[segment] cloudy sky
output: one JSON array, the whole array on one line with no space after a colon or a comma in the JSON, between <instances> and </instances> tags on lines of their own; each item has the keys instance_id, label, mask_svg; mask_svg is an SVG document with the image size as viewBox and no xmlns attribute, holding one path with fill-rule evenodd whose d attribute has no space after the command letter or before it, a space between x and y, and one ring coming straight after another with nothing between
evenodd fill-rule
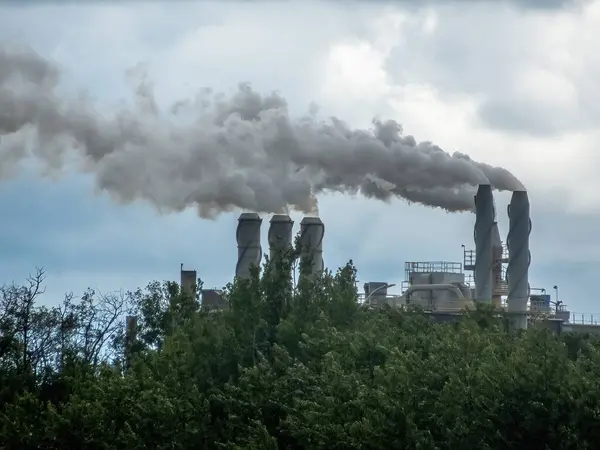
<instances>
[{"instance_id":1,"label":"cloudy sky","mask_svg":"<svg viewBox=\"0 0 600 450\"><path fill-rule=\"evenodd\" d=\"M600 76L600 2L547 1L436 1L422 2L206 2L128 2L78 5L54 2L29 2L27 7L0 5L0 43L25 44L62 66L64 92L88 91L97 101L97 108L108 111L129 94L125 71L142 61L154 81L158 100L163 105L207 87L226 92L247 81L261 92L280 91L294 113L305 114L315 102L323 115L334 115L357 127L369 127L373 117L394 118L419 140L429 140L449 151L460 150L478 160L507 167L524 182L530 192L533 225L531 285L550 290L558 284L560 297L574 312L600 313L596 303L595 275L600 272L600 178L596 174L599 166ZM0 184L0 265L3 281L22 281L35 266L43 266L48 274L46 302L55 304L66 290L80 293L88 286L105 291L136 288L152 280L178 279L179 264L196 269L207 287L219 287L231 280L236 260L235 227L238 213L224 214L214 221L198 219L194 210L164 216L146 204L118 205L96 189L92 177L69 172L59 179L47 179L24 167L18 176ZM462 244L473 247L473 216L409 205L399 200L386 203L331 194L320 198L320 213L326 225L324 264L333 269L352 258L358 267L360 281L400 282L404 277L404 261L462 260ZM507 233L506 195L496 194L502 236ZM298 225L302 215L293 215Z\"/></svg>"}]
</instances>

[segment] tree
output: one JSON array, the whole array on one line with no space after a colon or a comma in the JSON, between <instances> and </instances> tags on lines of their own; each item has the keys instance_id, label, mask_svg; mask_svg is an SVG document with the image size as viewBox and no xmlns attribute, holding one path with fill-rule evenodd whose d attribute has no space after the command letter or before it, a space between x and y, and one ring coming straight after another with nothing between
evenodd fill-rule
<instances>
[{"instance_id":1,"label":"tree","mask_svg":"<svg viewBox=\"0 0 600 450\"><path fill-rule=\"evenodd\" d=\"M0 447L8 449L46 448L209 449L454 449L458 448L505 449L595 449L600 438L600 347L597 337L566 334L558 336L537 327L518 334L506 327L505 319L488 307L466 312L456 324L434 323L421 311L392 308L360 309L357 302L356 271L351 262L334 273L328 271L294 285L290 274L298 253L296 247L266 260L262 268L255 268L249 280L235 280L224 291L230 307L218 312L203 309L196 298L190 298L173 283L151 283L142 291L102 295L88 289L79 300L70 294L58 307L48 308L37 303L44 294L42 270L21 285L6 285L0 292ZM137 314L138 327L131 370L123 371L124 314Z\"/></svg>"}]
</instances>

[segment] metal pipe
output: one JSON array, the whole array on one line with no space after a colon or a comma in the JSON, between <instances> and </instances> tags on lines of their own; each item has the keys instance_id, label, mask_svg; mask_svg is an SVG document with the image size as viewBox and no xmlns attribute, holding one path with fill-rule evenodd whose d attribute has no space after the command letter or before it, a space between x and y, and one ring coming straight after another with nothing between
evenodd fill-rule
<instances>
[{"instance_id":1,"label":"metal pipe","mask_svg":"<svg viewBox=\"0 0 600 450\"><path fill-rule=\"evenodd\" d=\"M471 300L465 297L457 285L449 284L427 284L425 285L413 285L408 288L404 296L406 305L410 305L410 295L415 292L424 291L428 292L439 291L448 291L453 293L456 297L452 302L444 302L440 305L431 302L430 306L432 311L456 311L471 307L473 305Z\"/></svg>"},{"instance_id":2,"label":"metal pipe","mask_svg":"<svg viewBox=\"0 0 600 450\"><path fill-rule=\"evenodd\" d=\"M423 285L412 285L406 290L404 295L408 299L410 295L415 292L430 291L449 291L456 294L457 298L461 299L465 298L460 290L456 285L450 284L427 284Z\"/></svg>"},{"instance_id":3,"label":"metal pipe","mask_svg":"<svg viewBox=\"0 0 600 450\"><path fill-rule=\"evenodd\" d=\"M260 266L262 258L261 236L260 231L262 220L257 213L242 213L239 217L236 233L236 237L238 245L238 260L236 265L235 276L239 279L249 279L252 266Z\"/></svg>"},{"instance_id":4,"label":"metal pipe","mask_svg":"<svg viewBox=\"0 0 600 450\"><path fill-rule=\"evenodd\" d=\"M527 191L514 191L508 208L509 222L509 230L507 242L509 257L507 271L508 294L507 303L507 311L515 316L515 328L527 329L527 305L530 293L528 276L531 257L529 246L529 238L531 230L530 207Z\"/></svg>"},{"instance_id":5,"label":"metal pipe","mask_svg":"<svg viewBox=\"0 0 600 450\"><path fill-rule=\"evenodd\" d=\"M476 220L474 229L475 251L476 255L475 260L474 278L475 284L475 300L479 302L491 302L493 290L492 275L493 258L492 237L492 231L495 221L494 201L491 186L482 184L478 188L477 194L475 196L475 208Z\"/></svg>"},{"instance_id":6,"label":"metal pipe","mask_svg":"<svg viewBox=\"0 0 600 450\"><path fill-rule=\"evenodd\" d=\"M363 302L370 305L370 300L373 295L382 290L390 288L396 286L395 284L386 284L378 287L368 294L368 295Z\"/></svg>"}]
</instances>

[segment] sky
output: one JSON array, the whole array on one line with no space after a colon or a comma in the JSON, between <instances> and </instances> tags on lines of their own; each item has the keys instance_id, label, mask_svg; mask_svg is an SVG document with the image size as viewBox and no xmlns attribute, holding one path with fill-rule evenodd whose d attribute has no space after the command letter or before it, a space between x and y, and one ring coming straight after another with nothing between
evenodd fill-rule
<instances>
[{"instance_id":1,"label":"sky","mask_svg":"<svg viewBox=\"0 0 600 450\"><path fill-rule=\"evenodd\" d=\"M59 65L65 74L60 88L67 94L84 90L95 99L98 110L108 114L130 93L125 72L142 62L153 82L159 103L163 106L206 87L229 93L242 81L262 92L278 91L287 99L291 112L302 116L317 104L321 115L338 117L355 127L369 127L374 117L396 119L416 140L433 142L448 151L462 151L477 160L508 168L528 187L531 203L531 286L554 292L553 285L559 286L559 298L575 313L600 313L596 300L595 274L600 273L600 188L598 143L600 139L600 55L594 46L600 39L600 1L456 1L433 0L426 2L250 2L127 2L115 3L27 2L27 7L3 2L0 8L0 43L26 45ZM21 282L37 267L44 267L47 276L44 302L55 305L67 291L81 294L88 286L103 292L134 289L154 280L178 280L180 264L196 271L207 287L221 287L232 279L237 254L235 231L239 211L220 215L215 220L201 219L193 209L165 216L147 203L118 204L97 188L91 175L66 170L60 177L48 177L26 162L16 176L0 183L0 271L3 282ZM473 248L473 214L451 213L394 200L387 202L337 194L319 197L319 213L325 224L324 264L333 270L352 259L357 267L359 282L378 281L401 284L405 261L463 261L462 245ZM495 193L502 237L509 231L506 210L509 194ZM263 215L263 244L266 240L269 216ZM303 215L293 213L296 232Z\"/></svg>"}]
</instances>

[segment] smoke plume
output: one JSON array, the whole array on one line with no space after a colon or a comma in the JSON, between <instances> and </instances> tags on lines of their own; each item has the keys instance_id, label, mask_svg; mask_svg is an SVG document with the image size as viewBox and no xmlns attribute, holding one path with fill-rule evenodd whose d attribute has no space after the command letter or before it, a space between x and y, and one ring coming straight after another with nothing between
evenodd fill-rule
<instances>
[{"instance_id":1,"label":"smoke plume","mask_svg":"<svg viewBox=\"0 0 600 450\"><path fill-rule=\"evenodd\" d=\"M95 111L92 101L84 95L66 99L57 92L61 73L53 64L31 51L0 47L0 178L9 176L23 159L33 157L52 170L61 170L68 155L79 155L82 169L92 173L99 188L121 202L147 200L163 212L179 211L194 205L202 217L211 217L236 208L260 212L278 213L290 208L313 214L317 208L316 195L325 192L357 193L384 201L398 196L409 201L453 211L473 210L474 186L484 182L499 190L523 189L522 185L508 170L477 162L460 153L449 154L430 142L417 142L413 136L403 135L401 125L393 121L374 121L370 130L352 128L339 119L319 120L313 116L296 119L290 117L285 99L275 93L263 95L242 84L233 95L227 96L204 90L195 99L179 101L166 111L161 111L154 99L151 84L140 67L127 74L137 81L134 91L135 104L107 117Z\"/></svg>"}]
</instances>

